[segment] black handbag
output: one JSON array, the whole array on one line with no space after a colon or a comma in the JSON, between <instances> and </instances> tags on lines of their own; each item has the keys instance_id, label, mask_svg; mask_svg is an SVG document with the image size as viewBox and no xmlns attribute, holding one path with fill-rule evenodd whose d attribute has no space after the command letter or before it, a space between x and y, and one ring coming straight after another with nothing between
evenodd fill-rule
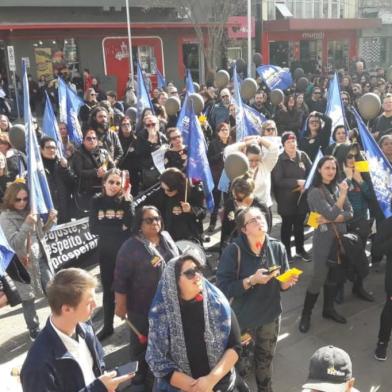
<instances>
[{"instance_id":1,"label":"black handbag","mask_svg":"<svg viewBox=\"0 0 392 392\"><path fill-rule=\"evenodd\" d=\"M31 283L31 279L29 274L25 267L18 257L14 255L6 270L8 275L15 281L21 282L22 283L29 284Z\"/></svg>"},{"instance_id":2,"label":"black handbag","mask_svg":"<svg viewBox=\"0 0 392 392\"><path fill-rule=\"evenodd\" d=\"M0 277L0 280L3 287L3 291L7 297L8 303L11 307L13 307L21 303L22 302L20 296L16 287L13 281L10 276L6 273L4 275Z\"/></svg>"}]
</instances>

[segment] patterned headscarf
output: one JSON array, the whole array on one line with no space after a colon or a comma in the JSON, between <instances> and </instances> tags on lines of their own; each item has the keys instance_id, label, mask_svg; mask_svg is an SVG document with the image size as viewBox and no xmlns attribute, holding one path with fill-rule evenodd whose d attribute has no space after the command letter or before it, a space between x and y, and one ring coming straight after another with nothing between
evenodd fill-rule
<instances>
[{"instance_id":1,"label":"patterned headscarf","mask_svg":"<svg viewBox=\"0 0 392 392\"><path fill-rule=\"evenodd\" d=\"M149 332L146 359L155 377L162 378L174 370L179 371L191 376L190 366L187 354L182 322L179 298L175 273L175 268L178 258L174 258L168 263L160 280L157 291L153 300L149 315ZM226 298L220 290L203 278L203 302L205 329L204 336L210 369L216 365L223 355L226 349L231 327L231 311L230 306Z\"/></svg>"}]
</instances>

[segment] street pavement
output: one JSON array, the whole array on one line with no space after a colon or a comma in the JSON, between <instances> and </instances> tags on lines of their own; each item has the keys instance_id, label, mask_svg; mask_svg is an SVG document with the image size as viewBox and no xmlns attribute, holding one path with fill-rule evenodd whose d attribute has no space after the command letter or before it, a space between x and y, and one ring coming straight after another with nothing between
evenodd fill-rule
<instances>
[{"instance_id":1,"label":"street pavement","mask_svg":"<svg viewBox=\"0 0 392 392\"><path fill-rule=\"evenodd\" d=\"M334 345L344 349L350 354L353 364L353 372L358 390L362 392L367 391L392 392L392 350L389 350L390 358L384 362L374 360L374 351L377 340L379 320L385 297L384 284L385 260L380 264L373 266L365 284L374 293L376 301L372 303L362 301L352 295L350 282L345 285L345 302L336 308L345 316L349 322L344 326L321 318L322 297L321 295L313 313L311 329L308 334L301 334L297 329L307 284L310 278L313 264L298 259L291 265L304 270L299 283L288 292L282 293L283 313L278 345L274 360L273 387L275 392L299 392L307 376L309 358L317 348L326 345ZM17 376L11 376L12 370L17 371L21 366L31 343L27 334L20 306L13 308L6 307L0 310L0 368L1 392L21 392L21 387ZM115 334L104 342L107 369L128 361L129 328L120 320L115 320ZM49 313L46 299L41 299L37 304L42 327ZM273 235L279 233L280 221L278 216L274 215ZM94 325L99 325L102 319L102 312L99 308L94 318ZM207 251L210 263L215 266L216 254ZM206 246L215 245L219 237L216 232ZM308 251L311 247L311 238L308 234L305 247ZM98 277L99 267L90 267L91 272ZM98 305L102 301L100 289L98 292ZM254 390L254 381L250 380L250 384Z\"/></svg>"}]
</instances>

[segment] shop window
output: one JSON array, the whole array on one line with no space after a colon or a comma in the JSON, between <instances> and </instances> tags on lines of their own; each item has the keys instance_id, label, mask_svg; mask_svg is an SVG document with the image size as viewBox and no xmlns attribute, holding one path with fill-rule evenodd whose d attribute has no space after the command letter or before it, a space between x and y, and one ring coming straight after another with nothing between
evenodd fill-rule
<instances>
[{"instance_id":1,"label":"shop window","mask_svg":"<svg viewBox=\"0 0 392 392\"><path fill-rule=\"evenodd\" d=\"M156 58L154 54L154 50L153 47L149 46L138 46L137 49L137 57L139 61L141 68L148 74L155 74L156 72Z\"/></svg>"},{"instance_id":2,"label":"shop window","mask_svg":"<svg viewBox=\"0 0 392 392\"><path fill-rule=\"evenodd\" d=\"M240 47L231 47L227 48L227 56L228 64L230 65L236 61L238 59L242 58L242 48Z\"/></svg>"}]
</instances>

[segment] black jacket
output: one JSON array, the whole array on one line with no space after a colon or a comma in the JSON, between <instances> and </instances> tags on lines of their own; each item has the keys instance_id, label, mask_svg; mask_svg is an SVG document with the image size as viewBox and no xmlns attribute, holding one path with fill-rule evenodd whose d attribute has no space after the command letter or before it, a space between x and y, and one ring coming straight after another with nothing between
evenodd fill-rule
<instances>
[{"instance_id":1,"label":"black jacket","mask_svg":"<svg viewBox=\"0 0 392 392\"><path fill-rule=\"evenodd\" d=\"M287 131L291 131L298 135L303 121L303 112L295 108L291 110L286 110L279 109L275 114L274 119L276 123L279 135L282 135L282 133Z\"/></svg>"},{"instance_id":2,"label":"black jacket","mask_svg":"<svg viewBox=\"0 0 392 392\"><path fill-rule=\"evenodd\" d=\"M110 130L102 133L97 130L96 132L99 142L100 147L105 148L109 153L114 164L117 165L123 155L123 150L117 133Z\"/></svg>"},{"instance_id":3,"label":"black jacket","mask_svg":"<svg viewBox=\"0 0 392 392\"><path fill-rule=\"evenodd\" d=\"M311 169L312 164L307 154L302 151L297 151L295 159L291 160L288 155L284 152L279 156L278 161L272 172L272 180L275 196L278 206L278 213L281 215L288 215L303 214L307 213L306 195L301 195L299 191L294 191L297 187L297 180L302 179L306 179Z\"/></svg>"}]
</instances>

